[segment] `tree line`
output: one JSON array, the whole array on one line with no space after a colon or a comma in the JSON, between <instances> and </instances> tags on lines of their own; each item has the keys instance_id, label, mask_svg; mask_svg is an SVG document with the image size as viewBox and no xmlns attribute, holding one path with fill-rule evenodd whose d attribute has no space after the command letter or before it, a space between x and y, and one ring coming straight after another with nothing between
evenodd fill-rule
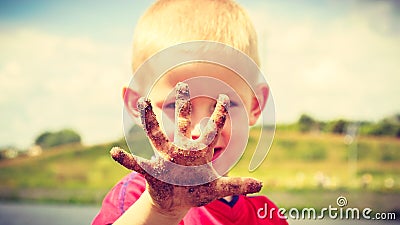
<instances>
[{"instance_id":1,"label":"tree line","mask_svg":"<svg viewBox=\"0 0 400 225\"><path fill-rule=\"evenodd\" d=\"M34 142L35 145L33 145L26 149L19 149L12 145L8 146L0 146L0 160L16 158L22 156L36 156L42 153L42 150L52 149L50 148L70 144L81 144L81 136L75 131L71 129L63 129L58 131L46 131L37 136Z\"/></svg>"},{"instance_id":2,"label":"tree line","mask_svg":"<svg viewBox=\"0 0 400 225\"><path fill-rule=\"evenodd\" d=\"M309 132L315 131L322 132L340 134L345 134L349 132L349 127L351 126L356 127L358 135L386 136L390 136L400 138L400 114L395 115L386 117L376 122L366 121L355 121L344 119L339 119L328 121L320 121L307 114L302 114L296 123L283 125L278 125L279 128L285 130L294 130L299 131L304 133Z\"/></svg>"},{"instance_id":3,"label":"tree line","mask_svg":"<svg viewBox=\"0 0 400 225\"><path fill-rule=\"evenodd\" d=\"M71 129L62 129L62 130L54 132L47 131L40 134L35 140L35 144L40 146L44 149L63 145L68 144L77 143L81 143L81 136L75 131Z\"/></svg>"}]
</instances>

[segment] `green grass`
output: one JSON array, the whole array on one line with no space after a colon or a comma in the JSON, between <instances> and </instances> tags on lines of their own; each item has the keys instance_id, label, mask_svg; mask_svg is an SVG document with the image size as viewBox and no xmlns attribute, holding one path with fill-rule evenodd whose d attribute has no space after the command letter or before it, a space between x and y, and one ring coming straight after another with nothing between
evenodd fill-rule
<instances>
[{"instance_id":1,"label":"green grass","mask_svg":"<svg viewBox=\"0 0 400 225\"><path fill-rule=\"evenodd\" d=\"M302 207L308 204L322 207L335 202L335 198L342 193L353 196L360 196L358 201L368 204L362 196L369 196L371 204L383 204L384 200L377 199L400 197L400 140L393 138L362 137L357 140L356 145L349 146L345 144L343 136L328 134L321 134L313 133L305 134L289 131L278 131L268 156L259 168L253 173L248 172L248 167L256 142L257 133L252 129L248 148L241 159L230 172L230 176L250 176L264 181L264 186L261 192L285 206ZM110 148L116 145L127 148L125 142L121 141L114 143L92 146L72 145L51 149L36 157L0 161L0 199L15 200L50 201L57 201L75 203L94 203L99 204L106 193L114 184L129 172L110 158L109 153ZM349 152L357 147L356 163L350 163L349 158Z\"/></svg>"},{"instance_id":2,"label":"green grass","mask_svg":"<svg viewBox=\"0 0 400 225\"><path fill-rule=\"evenodd\" d=\"M0 199L11 200L55 201L79 203L87 203L100 202L106 192L120 179L129 172L129 171L113 161L109 155L109 151L111 147L116 145L126 147L123 141L117 143L100 145L88 147L76 145L65 146L48 150L39 156L31 158L21 158L0 162Z\"/></svg>"},{"instance_id":3,"label":"green grass","mask_svg":"<svg viewBox=\"0 0 400 225\"><path fill-rule=\"evenodd\" d=\"M305 134L290 132L277 132L275 139L268 156L262 165L253 173L247 172L248 160L240 160L230 174L241 176L254 176L264 181L267 190L314 190L318 189L339 190L355 190L388 191L398 192L400 189L400 180L398 175L400 171L400 140L392 138L361 138L351 146L345 144L343 136L328 134ZM357 147L357 162L349 160L349 154ZM393 179L393 187L385 186L385 179ZM249 159L252 153L251 151L246 151L242 159ZM365 176L371 176L372 180L365 181ZM248 148L253 149L254 143L250 142Z\"/></svg>"}]
</instances>

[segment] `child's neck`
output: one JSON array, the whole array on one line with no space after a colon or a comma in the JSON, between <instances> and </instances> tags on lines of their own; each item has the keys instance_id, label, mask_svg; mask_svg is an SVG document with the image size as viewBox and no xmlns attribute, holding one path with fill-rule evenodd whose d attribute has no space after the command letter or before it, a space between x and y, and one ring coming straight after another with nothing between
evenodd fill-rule
<instances>
[{"instance_id":1,"label":"child's neck","mask_svg":"<svg viewBox=\"0 0 400 225\"><path fill-rule=\"evenodd\" d=\"M231 202L233 198L232 196L227 196L222 198L224 199L228 202Z\"/></svg>"}]
</instances>

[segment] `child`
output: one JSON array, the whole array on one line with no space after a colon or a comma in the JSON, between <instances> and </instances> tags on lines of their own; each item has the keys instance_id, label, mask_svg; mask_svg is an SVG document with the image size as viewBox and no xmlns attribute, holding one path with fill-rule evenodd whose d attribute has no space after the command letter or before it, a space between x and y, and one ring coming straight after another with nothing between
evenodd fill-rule
<instances>
[{"instance_id":1,"label":"child","mask_svg":"<svg viewBox=\"0 0 400 225\"><path fill-rule=\"evenodd\" d=\"M96 225L101 224L288 224L278 213L278 208L265 196L249 197L242 194L258 192L261 187L260 182L250 178L231 178L223 177L198 186L181 186L165 183L150 176L137 163L138 159L118 148L113 148L111 152L113 158L126 167L136 171L123 178L105 197L101 210L92 223ZM231 120L235 119L232 113L226 115L230 99L230 111L241 104L247 111L248 125L254 125L260 115L268 96L268 89L260 87L257 91L259 96L255 96L246 82L234 72L225 67L210 63L198 62L182 65L169 71L155 84L149 96L153 107L145 100L138 98L139 93L124 87L124 99L126 107L132 112L139 109L144 127L154 146L168 158L177 149L166 140L171 137L171 131L161 132L155 120L161 121L161 113L168 114L168 110L175 111L174 105L166 101L166 97L177 84L177 101L184 99L179 103L182 107L178 117L180 126L176 128L185 136L194 139L201 138L199 126L203 118L211 116L217 136L209 143L204 157L175 157L176 163L183 165L200 165L220 155L225 149L231 138ZM133 71L137 71L138 67L155 53L167 47L187 41L200 40L216 41L233 47L245 53L259 65L256 34L250 21L243 9L230 0L160 0L151 6L140 20L135 31L133 57ZM237 102L234 96L221 96L216 104L212 98L201 96L188 100L188 86L179 82L189 80L201 76L207 76L226 83L233 89L243 102ZM266 206L272 214L267 217L260 217L258 212ZM209 92L216 91L211 87L205 87ZM202 151L190 151L189 156ZM223 89L216 89L220 93L225 93ZM181 174L186 177L194 174ZM186 108L189 113L184 114ZM133 112L132 116L139 116Z\"/></svg>"}]
</instances>

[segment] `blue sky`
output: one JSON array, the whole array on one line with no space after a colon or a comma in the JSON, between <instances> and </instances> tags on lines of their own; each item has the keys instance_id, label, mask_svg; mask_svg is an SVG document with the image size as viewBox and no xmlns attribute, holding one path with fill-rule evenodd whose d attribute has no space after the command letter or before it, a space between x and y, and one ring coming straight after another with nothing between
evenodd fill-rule
<instances>
[{"instance_id":1,"label":"blue sky","mask_svg":"<svg viewBox=\"0 0 400 225\"><path fill-rule=\"evenodd\" d=\"M152 1L22 1L0 1L0 106L1 118L0 146L6 145L27 146L43 131L70 127L81 133L84 142L88 144L111 141L122 136L122 112L121 87L128 84L131 75L130 68L131 41L134 28L138 18ZM399 97L400 69L398 62L400 55L400 27L399 4L394 1L336 1L328 0L274 1L250 1L240 0L254 22L259 35L263 70L272 89L276 106L276 117L278 122L291 122L296 120L301 113L308 113L319 119L333 119L341 117L358 120L376 120L400 111Z\"/></svg>"}]
</instances>

